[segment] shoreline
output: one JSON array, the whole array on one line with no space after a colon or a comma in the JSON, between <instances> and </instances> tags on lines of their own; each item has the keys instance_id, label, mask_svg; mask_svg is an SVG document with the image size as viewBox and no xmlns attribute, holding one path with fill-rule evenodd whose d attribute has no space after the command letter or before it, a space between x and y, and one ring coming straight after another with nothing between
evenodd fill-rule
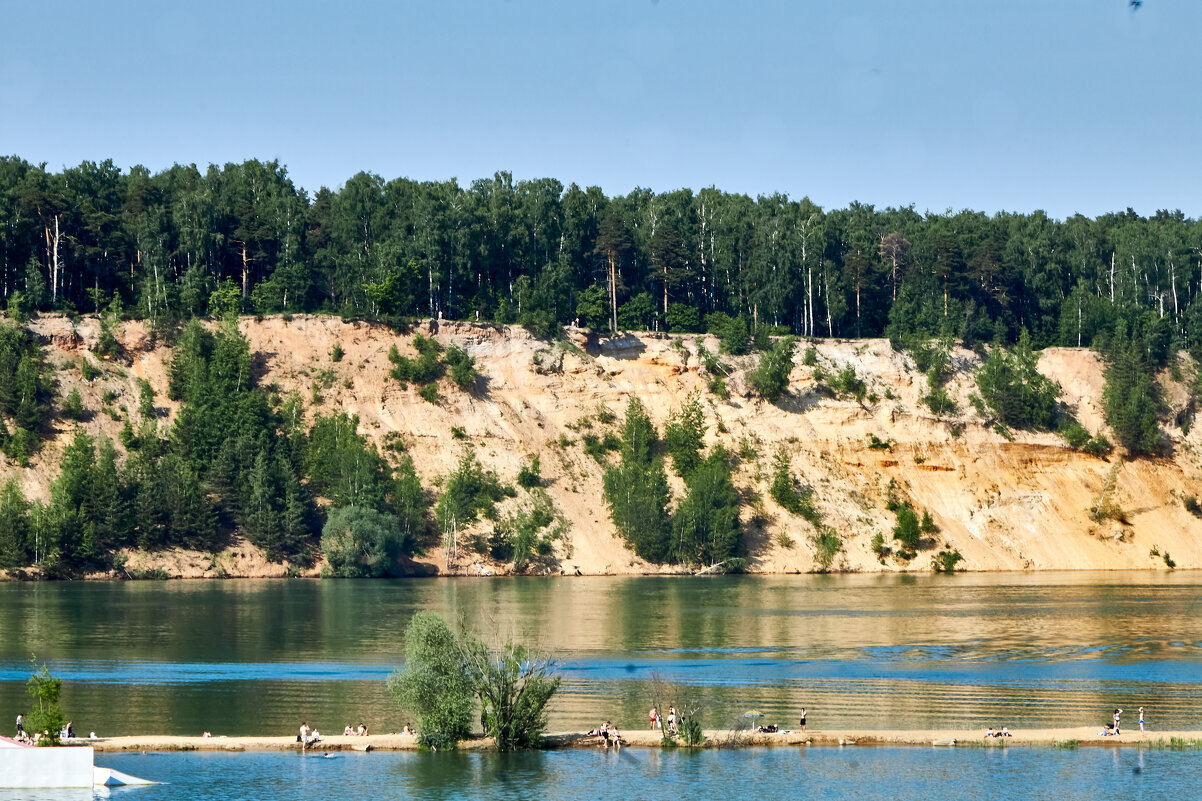
<instances>
[{"instance_id":1,"label":"shoreline","mask_svg":"<svg viewBox=\"0 0 1202 801\"><path fill-rule=\"evenodd\" d=\"M759 747L847 747L851 746L993 748L1018 747L1145 747L1202 750L1202 731L1127 731L1120 735L1100 736L1098 727L1015 730L1009 738L986 738L982 730L817 730L764 733L706 730L704 742L698 748L709 749ZM95 739L78 739L65 747L91 745L97 753L204 751L246 752L301 751L295 735L282 737L130 735ZM361 736L326 736L307 750L315 752L352 751L418 751L419 747L415 735L382 734ZM575 732L546 733L538 750L601 747L600 739ZM660 731L631 730L622 732L623 746L648 749L663 748ZM460 742L459 750L484 751L492 749L491 738L480 737Z\"/></svg>"}]
</instances>

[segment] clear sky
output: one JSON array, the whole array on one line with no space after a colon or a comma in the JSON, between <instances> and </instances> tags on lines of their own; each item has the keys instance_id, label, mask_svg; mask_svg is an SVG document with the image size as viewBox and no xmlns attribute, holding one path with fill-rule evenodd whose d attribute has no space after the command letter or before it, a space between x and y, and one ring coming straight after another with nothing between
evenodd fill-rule
<instances>
[{"instance_id":1,"label":"clear sky","mask_svg":"<svg viewBox=\"0 0 1202 801\"><path fill-rule=\"evenodd\" d=\"M308 190L340 184L360 169L390 177L473 180L506 169L519 178L551 177L622 194L639 185L658 191L709 186L752 195L781 192L831 208L858 201L937 211L963 208L1094 215L1131 206L1144 215L1166 207L1202 217L1199 146L1202 129L1202 0L1147 0L1135 11L1123 0L730 0L447 0L419 2L163 0L159 2L0 0L0 150L59 169L89 159L160 169L173 164L279 159Z\"/></svg>"}]
</instances>

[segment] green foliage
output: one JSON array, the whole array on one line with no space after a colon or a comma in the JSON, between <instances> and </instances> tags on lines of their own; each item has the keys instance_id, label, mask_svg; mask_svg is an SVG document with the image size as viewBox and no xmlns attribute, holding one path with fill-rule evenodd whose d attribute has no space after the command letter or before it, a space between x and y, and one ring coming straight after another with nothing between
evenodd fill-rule
<instances>
[{"instance_id":1,"label":"green foliage","mask_svg":"<svg viewBox=\"0 0 1202 801\"><path fill-rule=\"evenodd\" d=\"M375 578L394 574L398 556L412 549L413 544L401 530L395 517L365 506L348 506L333 509L322 531L321 546L329 564L328 575L344 578Z\"/></svg>"},{"instance_id":2,"label":"green foliage","mask_svg":"<svg viewBox=\"0 0 1202 801\"><path fill-rule=\"evenodd\" d=\"M1202 517L1202 504L1199 503L1197 496L1190 494L1183 497L1183 507L1191 514L1196 517ZM2 546L0 546L0 554L3 554ZM6 487L6 495L9 490Z\"/></svg>"},{"instance_id":3,"label":"green foliage","mask_svg":"<svg viewBox=\"0 0 1202 801\"><path fill-rule=\"evenodd\" d=\"M878 450L891 451L893 442L889 440L882 440L874 434L868 434L868 448L874 450Z\"/></svg>"},{"instance_id":4,"label":"green foliage","mask_svg":"<svg viewBox=\"0 0 1202 801\"><path fill-rule=\"evenodd\" d=\"M934 558L934 568L936 572L947 573L954 573L958 564L963 558L958 550L949 550L945 549L938 552Z\"/></svg>"},{"instance_id":5,"label":"green foliage","mask_svg":"<svg viewBox=\"0 0 1202 801\"><path fill-rule=\"evenodd\" d=\"M30 506L15 478L10 476L0 491L0 569L16 567L27 564L29 560Z\"/></svg>"},{"instance_id":6,"label":"green foliage","mask_svg":"<svg viewBox=\"0 0 1202 801\"><path fill-rule=\"evenodd\" d=\"M393 378L403 384L413 383L427 385L437 381L446 373L446 363L441 359L442 347L435 339L414 333L412 344L418 354L416 358L400 355L394 344L389 351L388 359L394 366L390 372ZM468 368L472 367L469 359Z\"/></svg>"},{"instance_id":7,"label":"green foliage","mask_svg":"<svg viewBox=\"0 0 1202 801\"><path fill-rule=\"evenodd\" d=\"M766 400L775 401L787 392L790 374L793 366L792 360L795 341L793 337L787 336L778 340L771 350L762 353L757 369L750 375L750 382L757 393Z\"/></svg>"},{"instance_id":8,"label":"green foliage","mask_svg":"<svg viewBox=\"0 0 1202 801\"><path fill-rule=\"evenodd\" d=\"M105 314L100 317L97 345L92 351L99 357L111 360L119 359L123 350L115 335L115 326L118 321L117 314Z\"/></svg>"},{"instance_id":9,"label":"green foliage","mask_svg":"<svg viewBox=\"0 0 1202 801\"><path fill-rule=\"evenodd\" d=\"M652 321L655 316L655 307L651 295L645 291L636 295L618 308L618 325L620 330L630 330L645 331L650 329Z\"/></svg>"},{"instance_id":10,"label":"green foliage","mask_svg":"<svg viewBox=\"0 0 1202 801\"><path fill-rule=\"evenodd\" d=\"M478 701L485 733L492 738L498 751L512 751L537 745L546 726L546 707L561 682L554 674L555 664L540 654L510 640L494 648L465 633L454 634L439 615L424 611L416 613L405 630L406 670L394 672L388 680L388 689L400 707L417 715L419 744L435 750L451 750L470 734L471 721Z\"/></svg>"},{"instance_id":11,"label":"green foliage","mask_svg":"<svg viewBox=\"0 0 1202 801\"><path fill-rule=\"evenodd\" d=\"M1161 440L1157 419L1159 396L1153 380L1152 370L1144 355L1145 343L1138 337L1128 337L1125 329L1121 324L1109 345L1105 375L1106 383L1103 395L1103 404L1107 420L1121 445L1132 455L1152 454L1158 448Z\"/></svg>"},{"instance_id":12,"label":"green foliage","mask_svg":"<svg viewBox=\"0 0 1202 801\"><path fill-rule=\"evenodd\" d=\"M523 465L519 472L517 479L517 483L522 487L526 489L531 489L543 486L543 479L541 475L541 469L539 456L535 455L528 464Z\"/></svg>"},{"instance_id":13,"label":"green foliage","mask_svg":"<svg viewBox=\"0 0 1202 801\"><path fill-rule=\"evenodd\" d=\"M1054 426L1058 412L1059 387L1037 371L1038 358L1031 348L1029 335L1024 328L1013 352L1007 352L1002 346L995 346L977 373L976 381L982 400L1006 426L1025 429L1048 430Z\"/></svg>"},{"instance_id":14,"label":"green foliage","mask_svg":"<svg viewBox=\"0 0 1202 801\"><path fill-rule=\"evenodd\" d=\"M920 524L920 531L924 534L930 535L938 532L938 529L929 510L923 512Z\"/></svg>"},{"instance_id":15,"label":"green foliage","mask_svg":"<svg viewBox=\"0 0 1202 801\"><path fill-rule=\"evenodd\" d=\"M609 318L608 297L605 289L598 284L592 284L577 294L576 315L583 326L594 331L602 330L607 326Z\"/></svg>"},{"instance_id":16,"label":"green foliage","mask_svg":"<svg viewBox=\"0 0 1202 801\"><path fill-rule=\"evenodd\" d=\"M808 337L889 336L895 340L954 336L966 342L1015 341L1022 326L1036 345L1100 345L1120 320L1144 342L1148 364L1161 365L1178 344L1202 355L1202 311L1186 269L1167 269L1202 245L1197 220L1167 210L1146 218L1132 212L1054 220L1044 214L916 213L914 209L863 206L827 209L774 193L754 199L712 187L657 195L641 188L617 197L547 178L517 180L505 171L474 182L383 180L366 169L310 195L290 179L284 164L254 160L199 168L180 163L158 173L90 162L56 171L7 155L0 171L0 198L7 198L3 245L8 307L17 318L54 307L99 310L110 297L125 314L161 323L209 311L219 317L236 313L247 303L260 314L323 311L390 321L420 315L519 323L545 337L577 317L597 331L608 321L612 301L630 328L695 329L698 310L729 352L741 353L774 330L803 331ZM48 286L44 235L51 223L62 233L55 286Z\"/></svg>"},{"instance_id":17,"label":"green foliage","mask_svg":"<svg viewBox=\"0 0 1202 801\"><path fill-rule=\"evenodd\" d=\"M732 317L724 312L718 311L707 315L705 319L707 332L718 337L721 352L733 355L742 355L749 352L753 344L750 334L750 330L747 318L743 316Z\"/></svg>"},{"instance_id":18,"label":"green foliage","mask_svg":"<svg viewBox=\"0 0 1202 801\"><path fill-rule=\"evenodd\" d=\"M344 356L344 350L339 342L335 342L331 350L331 360L336 363L340 362Z\"/></svg>"},{"instance_id":19,"label":"green foliage","mask_svg":"<svg viewBox=\"0 0 1202 801\"><path fill-rule=\"evenodd\" d=\"M696 306L680 303L670 303L665 319L668 327L668 331L672 333L695 333L701 330L701 318L700 313Z\"/></svg>"},{"instance_id":20,"label":"green foliage","mask_svg":"<svg viewBox=\"0 0 1202 801\"><path fill-rule=\"evenodd\" d=\"M1112 447L1108 439L1100 433L1091 437L1087 429L1076 420L1072 420L1060 432L1068 445L1072 448L1094 456L1102 457L1111 452Z\"/></svg>"},{"instance_id":21,"label":"green foliage","mask_svg":"<svg viewBox=\"0 0 1202 801\"><path fill-rule=\"evenodd\" d=\"M842 551L842 542L838 534L832 527L822 527L810 538L815 550L815 562L818 572L825 573L829 572L838 553Z\"/></svg>"},{"instance_id":22,"label":"green foliage","mask_svg":"<svg viewBox=\"0 0 1202 801\"><path fill-rule=\"evenodd\" d=\"M399 706L417 717L418 740L422 746L438 750L450 750L469 735L475 708L475 684L458 637L453 633L442 618L433 612L419 611L411 619L404 632L406 670L394 672L388 679L388 689Z\"/></svg>"},{"instance_id":23,"label":"green foliage","mask_svg":"<svg viewBox=\"0 0 1202 801\"><path fill-rule=\"evenodd\" d=\"M84 417L84 412L82 398L77 388L73 387L65 400L63 410L64 416L73 421L82 421Z\"/></svg>"},{"instance_id":24,"label":"green foliage","mask_svg":"<svg viewBox=\"0 0 1202 801\"><path fill-rule=\"evenodd\" d=\"M893 530L893 538L900 542L905 550L912 551L918 549L921 539L921 530L919 520L912 506L907 502L902 502L895 510L897 522Z\"/></svg>"},{"instance_id":25,"label":"green foliage","mask_svg":"<svg viewBox=\"0 0 1202 801\"><path fill-rule=\"evenodd\" d=\"M481 718L486 734L493 738L497 751L506 752L537 746L547 725L546 707L560 686L560 678L554 675L555 665L551 660L511 640L493 648L474 638L465 637L462 648L463 656L481 708Z\"/></svg>"},{"instance_id":26,"label":"green foliage","mask_svg":"<svg viewBox=\"0 0 1202 801\"><path fill-rule=\"evenodd\" d=\"M52 413L52 402L50 369L45 363L36 339L31 332L18 326L0 323L0 450L22 465L39 446L40 434ZM11 435L3 425L3 416L9 417L15 426Z\"/></svg>"},{"instance_id":27,"label":"green foliage","mask_svg":"<svg viewBox=\"0 0 1202 801\"><path fill-rule=\"evenodd\" d=\"M849 364L830 379L830 387L838 394L851 396L862 403L867 394L867 384L857 375L853 365Z\"/></svg>"},{"instance_id":28,"label":"green foliage","mask_svg":"<svg viewBox=\"0 0 1202 801\"><path fill-rule=\"evenodd\" d=\"M335 507L367 506L379 510L383 509L388 477L386 464L374 446L358 433L359 417L340 412L328 416L316 415L303 447L303 467L309 478L309 485L315 493L332 501Z\"/></svg>"},{"instance_id":29,"label":"green foliage","mask_svg":"<svg viewBox=\"0 0 1202 801\"><path fill-rule=\"evenodd\" d=\"M476 521L482 512L491 517L494 513L494 504L504 498L505 493L494 473L485 470L477 459L473 449L468 445L464 450L456 469L446 479L435 510L436 519L444 540L449 549L457 546L458 531Z\"/></svg>"},{"instance_id":30,"label":"green foliage","mask_svg":"<svg viewBox=\"0 0 1202 801\"><path fill-rule=\"evenodd\" d=\"M889 554L891 550L889 546L885 544L885 536L880 532L876 532L870 542L870 548L877 557L882 560Z\"/></svg>"},{"instance_id":31,"label":"green foliage","mask_svg":"<svg viewBox=\"0 0 1202 801\"><path fill-rule=\"evenodd\" d=\"M706 428L704 420L704 411L696 392L689 395L684 404L670 416L665 428L665 448L672 459L674 472L686 480L702 462L701 452Z\"/></svg>"},{"instance_id":32,"label":"green foliage","mask_svg":"<svg viewBox=\"0 0 1202 801\"><path fill-rule=\"evenodd\" d=\"M144 418L150 418L154 416L154 406L155 394L149 382L144 379L139 379L139 413Z\"/></svg>"},{"instance_id":33,"label":"green foliage","mask_svg":"<svg viewBox=\"0 0 1202 801\"><path fill-rule=\"evenodd\" d=\"M499 561L512 561L516 571L524 571L532 562L551 555L554 542L564 537L567 523L555 514L549 497L544 493L537 493L534 503L498 523L488 543L489 556Z\"/></svg>"},{"instance_id":34,"label":"green foliage","mask_svg":"<svg viewBox=\"0 0 1202 801\"><path fill-rule=\"evenodd\" d=\"M438 389L437 384L431 383L423 386L419 389L418 393L421 398L427 402L433 404L437 404L438 400Z\"/></svg>"},{"instance_id":35,"label":"green foliage","mask_svg":"<svg viewBox=\"0 0 1202 801\"><path fill-rule=\"evenodd\" d=\"M452 381L462 390L469 391L475 388L479 378L479 374L475 366L475 360L462 349L456 346L450 346L446 353L446 362L450 366Z\"/></svg>"},{"instance_id":36,"label":"green foliage","mask_svg":"<svg viewBox=\"0 0 1202 801\"><path fill-rule=\"evenodd\" d=\"M920 399L933 413L939 416L955 412L956 405L944 387L936 379L937 372L933 369L927 373L928 392Z\"/></svg>"},{"instance_id":37,"label":"green foliage","mask_svg":"<svg viewBox=\"0 0 1202 801\"><path fill-rule=\"evenodd\" d=\"M608 432L602 436L590 433L583 434L581 440L586 454L592 457L600 464L604 464L606 453L620 451L622 447L622 441L612 433Z\"/></svg>"},{"instance_id":38,"label":"green foliage","mask_svg":"<svg viewBox=\"0 0 1202 801\"><path fill-rule=\"evenodd\" d=\"M640 557L655 564L671 560L671 517L668 511L669 491L661 459L652 453L657 439L655 429L639 400L632 396L628 403L624 420L620 463L607 469L603 481L605 496L610 509L611 517L619 534Z\"/></svg>"},{"instance_id":39,"label":"green foliage","mask_svg":"<svg viewBox=\"0 0 1202 801\"><path fill-rule=\"evenodd\" d=\"M58 745L60 732L67 720L60 707L62 680L52 676L45 664L41 664L31 675L26 684L26 690L32 701L32 707L26 718L25 728L30 732L43 732L43 736L39 743L45 745ZM36 660L31 660L31 664L37 665Z\"/></svg>"},{"instance_id":40,"label":"green foliage","mask_svg":"<svg viewBox=\"0 0 1202 801\"><path fill-rule=\"evenodd\" d=\"M742 546L742 532L739 520L739 506L738 495L732 483L729 459L724 449L719 445L692 472L686 482L687 492L675 514L673 524L677 552L673 561L689 564L716 564L739 554Z\"/></svg>"},{"instance_id":41,"label":"green foliage","mask_svg":"<svg viewBox=\"0 0 1202 801\"><path fill-rule=\"evenodd\" d=\"M208 301L209 312L214 317L226 319L237 316L241 311L242 299L240 287L231 280L225 279L210 295Z\"/></svg>"}]
</instances>

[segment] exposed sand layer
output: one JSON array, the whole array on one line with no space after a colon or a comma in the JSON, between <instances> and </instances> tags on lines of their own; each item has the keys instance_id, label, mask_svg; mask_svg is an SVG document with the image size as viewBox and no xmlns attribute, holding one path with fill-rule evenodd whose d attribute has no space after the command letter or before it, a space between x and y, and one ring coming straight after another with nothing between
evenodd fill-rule
<instances>
[{"instance_id":1,"label":"exposed sand layer","mask_svg":"<svg viewBox=\"0 0 1202 801\"><path fill-rule=\"evenodd\" d=\"M1184 732L1143 732L1129 730L1115 736L1100 736L1100 727L1017 730L1009 738L986 738L983 730L835 730L783 731L776 733L735 732L728 730L706 730L704 748L766 746L907 746L982 747L1166 746L1174 739L1186 742L1191 749L1202 749L1202 731ZM190 737L142 735L83 740L77 743L94 745L97 752L158 751L301 751L297 737ZM385 750L417 750L418 744L415 735L383 734L362 736L325 736L309 749L314 752ZM553 733L546 736L544 746L549 749L589 747L603 747L601 739L577 733ZM624 730L621 734L624 746L643 748L662 748L661 733L647 730ZM490 738L478 738L462 742L460 748L467 750L487 750L493 746Z\"/></svg>"},{"instance_id":2,"label":"exposed sand layer","mask_svg":"<svg viewBox=\"0 0 1202 801\"><path fill-rule=\"evenodd\" d=\"M786 397L774 404L753 396L747 377L759 357L724 357L729 398L714 396L699 348L718 353L714 337L630 335L610 339L570 328L572 344L539 342L521 328L444 321L435 335L442 344L463 346L475 359L483 377L472 394L444 379L435 405L390 377L389 348L413 355L412 338L383 327L326 316L242 318L261 385L304 398L307 416L345 412L359 417L359 432L379 447L399 440L430 490L453 468L467 445L508 485L531 458L538 455L548 496L570 526L566 537L532 572L602 575L682 572L679 567L648 565L618 539L602 498L603 465L584 450L585 441L616 433L628 398L639 397L658 427L696 391L704 408L707 445L721 444L738 459L734 481L740 493L750 573L798 573L817 569L814 526L779 506L770 495L774 455L788 452L795 477L814 490L815 507L843 542L831 569L860 572L930 571L939 549L954 549L964 557L956 569L974 571L1139 569L1202 568L1202 521L1184 509L1186 496L1202 496L1202 426L1188 427L1190 362L1183 354L1177 381L1162 372L1164 457L1131 461L1097 458L1070 450L1056 433L1000 430L971 403L979 355L957 348L947 390L957 406L939 417L922 404L927 378L885 340L820 340L800 342ZM117 330L124 354L118 362L96 357L98 321L45 314L31 323L56 371L59 394L78 388L88 415L81 428L116 442L126 419L138 426L138 381L144 378L154 388L156 421L167 427L179 409L166 395L172 351L135 320ZM160 571L174 577L260 577L319 573L321 564L303 570L266 561L261 551L237 538L216 556L194 551L130 552L123 576ZM1088 429L1106 433L1101 407L1104 366L1089 349L1048 348L1040 356L1040 369L1061 386L1061 399ZM430 549L405 565L413 574L504 575L514 567L468 551L465 543L488 536L494 523L482 521L461 534L458 557L447 555L434 534ZM44 448L22 469L0 455L0 483L14 476L30 499L46 500L75 424L59 420ZM874 535L892 545L891 494L931 513L936 529L913 559L873 553ZM867 387L864 399L833 396L829 378L850 365ZM500 519L532 500L521 491L501 505ZM85 360L99 371L90 381L80 373ZM673 473L670 480L677 499L684 485ZM335 362L330 354L336 343L344 354ZM1100 501L1109 514L1090 514Z\"/></svg>"}]
</instances>

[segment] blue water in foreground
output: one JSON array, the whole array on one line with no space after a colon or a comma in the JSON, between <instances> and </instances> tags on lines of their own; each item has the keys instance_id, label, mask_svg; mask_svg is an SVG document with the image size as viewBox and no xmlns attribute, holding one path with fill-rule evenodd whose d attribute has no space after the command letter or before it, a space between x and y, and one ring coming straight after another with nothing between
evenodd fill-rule
<instances>
[{"instance_id":1,"label":"blue water in foreground","mask_svg":"<svg viewBox=\"0 0 1202 801\"><path fill-rule=\"evenodd\" d=\"M1196 798L1202 777L1202 753L1088 747L1072 751L1039 748L979 749L895 748L757 748L725 751L669 752L628 748L617 753L591 749L513 754L346 753L327 758L284 753L97 754L97 764L169 783L157 786L80 792L79 799L109 798L121 801L192 801L196 799L253 799L291 801L302 799L553 799L590 801L605 796L634 799L750 797L776 799L865 799L871 801L955 799L1183 799ZM76 798L67 792L0 791L0 801Z\"/></svg>"}]
</instances>

